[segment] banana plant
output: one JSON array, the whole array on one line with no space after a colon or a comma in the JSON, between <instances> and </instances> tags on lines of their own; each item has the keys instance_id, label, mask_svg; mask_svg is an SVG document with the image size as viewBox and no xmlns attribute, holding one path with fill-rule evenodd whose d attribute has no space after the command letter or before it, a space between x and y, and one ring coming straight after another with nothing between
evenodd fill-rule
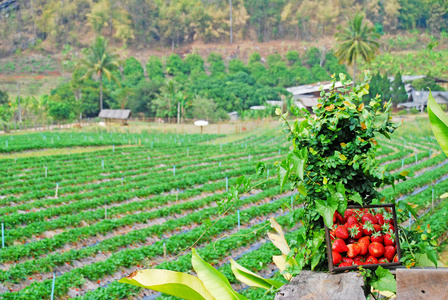
<instances>
[{"instance_id":1,"label":"banana plant","mask_svg":"<svg viewBox=\"0 0 448 300\"><path fill-rule=\"evenodd\" d=\"M184 299L191 300L248 300L248 298L235 291L226 277L212 266L201 258L193 247L192 252L192 264L193 268L197 274L197 277L189 274L165 270L159 270L153 269L137 271L122 279L119 282L133 285L161 292ZM248 270L231 260L232 270L237 278L248 285L259 287L269 290L269 289L282 287L283 283L273 280L264 278Z\"/></svg>"},{"instance_id":2,"label":"banana plant","mask_svg":"<svg viewBox=\"0 0 448 300\"><path fill-rule=\"evenodd\" d=\"M245 300L247 298L233 290L227 278L212 266L202 259L193 247L192 252L192 265L198 277L189 274L167 270L153 269L137 271L122 279L119 282L133 285L165 293L174 296L189 300ZM273 256L273 260L288 281L292 279L291 275L284 270L290 267L298 264L293 258L287 258L290 250L281 227L274 218L270 219L271 226L277 233L268 233L268 237L273 243L283 254L278 256ZM274 290L284 286L282 282L264 278L240 265L233 260L230 260L231 265L231 269L237 279L251 287L259 287L268 290Z\"/></svg>"}]
</instances>

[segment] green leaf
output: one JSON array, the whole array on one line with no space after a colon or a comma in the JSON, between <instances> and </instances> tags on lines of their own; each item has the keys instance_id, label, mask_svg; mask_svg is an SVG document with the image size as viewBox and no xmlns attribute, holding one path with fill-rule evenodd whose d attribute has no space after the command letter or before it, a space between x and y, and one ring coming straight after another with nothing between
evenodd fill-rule
<instances>
[{"instance_id":1,"label":"green leaf","mask_svg":"<svg viewBox=\"0 0 448 300\"><path fill-rule=\"evenodd\" d=\"M281 109L280 108L276 108L275 110L275 114L279 116L280 114L281 116Z\"/></svg>"},{"instance_id":2,"label":"green leaf","mask_svg":"<svg viewBox=\"0 0 448 300\"><path fill-rule=\"evenodd\" d=\"M258 162L256 167L256 171L257 175L262 175L266 169L266 164L263 162Z\"/></svg>"},{"instance_id":3,"label":"green leaf","mask_svg":"<svg viewBox=\"0 0 448 300\"><path fill-rule=\"evenodd\" d=\"M437 140L445 154L448 155L448 118L447 116L436 102L430 91L428 99L428 113L432 129Z\"/></svg>"},{"instance_id":4,"label":"green leaf","mask_svg":"<svg viewBox=\"0 0 448 300\"><path fill-rule=\"evenodd\" d=\"M231 268L236 278L249 286L254 287L259 287L264 289L269 290L273 287L276 289L284 285L282 282L274 281L276 280L266 279L247 269L243 267L237 263L231 258Z\"/></svg>"},{"instance_id":5,"label":"green leaf","mask_svg":"<svg viewBox=\"0 0 448 300\"><path fill-rule=\"evenodd\" d=\"M286 160L283 160L279 167L278 177L281 188L281 192L282 191L287 182L289 174L289 171Z\"/></svg>"},{"instance_id":6,"label":"green leaf","mask_svg":"<svg viewBox=\"0 0 448 300\"><path fill-rule=\"evenodd\" d=\"M305 159L300 158L296 153L293 154L291 158L293 163L293 166L294 170L301 180L303 180L304 174Z\"/></svg>"},{"instance_id":7,"label":"green leaf","mask_svg":"<svg viewBox=\"0 0 448 300\"><path fill-rule=\"evenodd\" d=\"M215 299L207 290L199 278L188 274L166 270L161 270L152 269L148 270L137 271L118 281L121 282L153 290L189 300L213 300Z\"/></svg>"},{"instance_id":8,"label":"green leaf","mask_svg":"<svg viewBox=\"0 0 448 300\"><path fill-rule=\"evenodd\" d=\"M301 185L300 184L297 188L300 194L305 195L303 196L307 196L307 191L305 186Z\"/></svg>"},{"instance_id":9,"label":"green leaf","mask_svg":"<svg viewBox=\"0 0 448 300\"><path fill-rule=\"evenodd\" d=\"M249 300L244 296L239 294L233 290L227 278L209 264L207 263L197 254L195 249L193 247L192 252L192 265L197 274L199 278L202 282L205 287L215 299L224 300Z\"/></svg>"},{"instance_id":10,"label":"green leaf","mask_svg":"<svg viewBox=\"0 0 448 300\"><path fill-rule=\"evenodd\" d=\"M374 289L381 291L388 291L396 293L396 290L397 286L396 281L394 277L389 270L385 269L380 266L379 266L375 272L377 276L377 278L373 278L367 281Z\"/></svg>"},{"instance_id":11,"label":"green leaf","mask_svg":"<svg viewBox=\"0 0 448 300\"><path fill-rule=\"evenodd\" d=\"M316 211L323 217L325 224L328 228L332 228L333 224L333 216L338 206L338 202L335 202L332 197L328 198L329 203L325 201L321 200L316 200Z\"/></svg>"},{"instance_id":12,"label":"green leaf","mask_svg":"<svg viewBox=\"0 0 448 300\"><path fill-rule=\"evenodd\" d=\"M348 198L353 201L355 201L353 202L360 204L358 205L363 205L362 200L362 198L359 193L357 193L352 195Z\"/></svg>"}]
</instances>

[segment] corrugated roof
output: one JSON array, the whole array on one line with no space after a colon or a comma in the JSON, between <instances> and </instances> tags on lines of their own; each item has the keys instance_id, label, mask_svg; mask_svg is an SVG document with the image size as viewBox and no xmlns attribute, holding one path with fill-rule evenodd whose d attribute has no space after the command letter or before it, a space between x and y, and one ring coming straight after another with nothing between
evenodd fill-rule
<instances>
[{"instance_id":1,"label":"corrugated roof","mask_svg":"<svg viewBox=\"0 0 448 300\"><path fill-rule=\"evenodd\" d=\"M318 98L316 97L305 97L303 96L299 98L299 99L305 107L312 107L318 104Z\"/></svg>"},{"instance_id":2,"label":"corrugated roof","mask_svg":"<svg viewBox=\"0 0 448 300\"><path fill-rule=\"evenodd\" d=\"M328 90L331 88L332 84L331 82L321 82L323 83L319 83L308 85L304 85L293 87L287 88L286 90L294 95L296 95L311 94L319 91L321 85L322 86L324 90ZM339 88L343 86L341 82L337 81L335 84L335 88Z\"/></svg>"},{"instance_id":3,"label":"corrugated roof","mask_svg":"<svg viewBox=\"0 0 448 300\"><path fill-rule=\"evenodd\" d=\"M116 110L108 109L104 109L100 111L99 116L100 118L111 119L127 119L129 118L131 114L131 110Z\"/></svg>"}]
</instances>

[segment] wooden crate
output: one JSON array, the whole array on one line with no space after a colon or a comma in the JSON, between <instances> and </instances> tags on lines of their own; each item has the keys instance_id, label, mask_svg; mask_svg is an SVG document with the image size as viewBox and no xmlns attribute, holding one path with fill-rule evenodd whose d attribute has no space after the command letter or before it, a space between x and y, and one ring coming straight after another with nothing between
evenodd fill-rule
<instances>
[{"instance_id":1,"label":"wooden crate","mask_svg":"<svg viewBox=\"0 0 448 300\"><path fill-rule=\"evenodd\" d=\"M401 251L397 227L397 220L395 208L395 204L382 204L380 205L366 205L362 206L358 205L348 205L347 209L382 208L390 208L392 212L394 224L396 245L397 245L397 251L396 251L399 261L401 258ZM332 272L343 272L349 270L354 270L358 269L358 265L346 267L337 267L333 265L332 248L329 228L325 225L325 230L327 250L328 257L329 271ZM402 264L399 262L392 262L390 263L384 263L374 264L362 265L363 268L370 269L375 269L379 266L382 266L384 268L394 268Z\"/></svg>"}]
</instances>

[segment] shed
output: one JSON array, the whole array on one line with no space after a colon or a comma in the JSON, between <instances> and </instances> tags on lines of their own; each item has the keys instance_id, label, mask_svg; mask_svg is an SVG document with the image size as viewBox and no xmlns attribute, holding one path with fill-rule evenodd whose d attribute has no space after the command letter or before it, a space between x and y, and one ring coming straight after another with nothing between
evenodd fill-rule
<instances>
[{"instance_id":1,"label":"shed","mask_svg":"<svg viewBox=\"0 0 448 300\"><path fill-rule=\"evenodd\" d=\"M238 117L238 113L235 111L228 113L228 115L230 119L230 121L237 121Z\"/></svg>"},{"instance_id":2,"label":"shed","mask_svg":"<svg viewBox=\"0 0 448 300\"><path fill-rule=\"evenodd\" d=\"M99 118L108 119L112 119L127 120L131 115L131 111L129 110L124 110L102 109L99 114Z\"/></svg>"}]
</instances>

